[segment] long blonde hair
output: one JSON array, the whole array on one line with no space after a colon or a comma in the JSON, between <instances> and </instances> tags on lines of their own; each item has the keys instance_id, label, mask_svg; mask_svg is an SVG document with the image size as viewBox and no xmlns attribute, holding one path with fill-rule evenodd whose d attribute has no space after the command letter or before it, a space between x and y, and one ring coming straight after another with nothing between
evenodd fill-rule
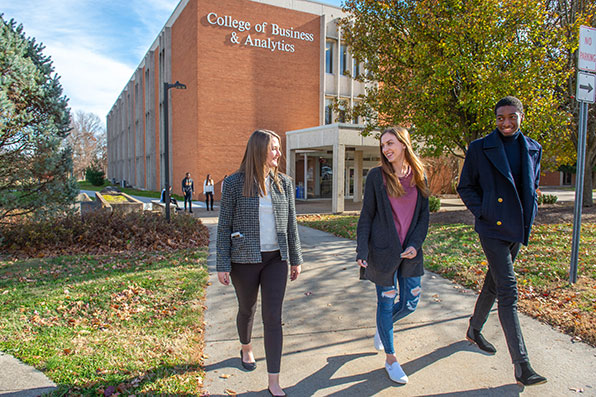
<instances>
[{"instance_id":1,"label":"long blonde hair","mask_svg":"<svg viewBox=\"0 0 596 397\"><path fill-rule=\"evenodd\" d=\"M244 173L243 195L246 197L254 197L257 193L256 189L258 188L258 193L261 197L267 193L267 188L265 184L265 170L267 167L266 163L269 149L272 138L277 138L281 145L281 139L276 133L270 130L259 129L253 132L250 137L247 144L244 156L238 171ZM279 191L282 191L278 175L278 167L274 167L272 171L273 180Z\"/></svg>"},{"instance_id":2,"label":"long blonde hair","mask_svg":"<svg viewBox=\"0 0 596 397\"><path fill-rule=\"evenodd\" d=\"M394 135L400 143L404 145L405 162L410 166L414 177L413 181L423 196L427 198L430 194L430 190L426 182L425 177L424 165L418 156L414 152L411 142L409 133L407 129L400 126L388 128L384 130L379 138L380 143L383 135L388 134ZM392 165L383 153L381 142L380 146L381 168L386 180L388 194L393 197L401 197L405 192L394 170Z\"/></svg>"}]
</instances>

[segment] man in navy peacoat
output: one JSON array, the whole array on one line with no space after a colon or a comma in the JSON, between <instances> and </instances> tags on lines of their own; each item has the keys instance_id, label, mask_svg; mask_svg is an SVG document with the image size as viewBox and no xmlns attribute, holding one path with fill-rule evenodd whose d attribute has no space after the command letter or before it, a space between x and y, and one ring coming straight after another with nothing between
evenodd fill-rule
<instances>
[{"instance_id":1,"label":"man in navy peacoat","mask_svg":"<svg viewBox=\"0 0 596 397\"><path fill-rule=\"evenodd\" d=\"M515 369L515 377L518 382L526 386L547 382L545 378L537 374L530 365L517 313L518 290L513 265L521 244L527 245L531 228L537 209L537 191L540 174L541 147L539 143L521 133L520 127L524 116L522 103L515 97L505 97L495 105L496 129L488 135L471 143L468 149L457 190L462 200L475 217L475 227L488 263L488 270L466 334L467 339L489 354L495 354L496 348L481 335L482 328L496 299L498 300L498 313Z\"/></svg>"}]
</instances>

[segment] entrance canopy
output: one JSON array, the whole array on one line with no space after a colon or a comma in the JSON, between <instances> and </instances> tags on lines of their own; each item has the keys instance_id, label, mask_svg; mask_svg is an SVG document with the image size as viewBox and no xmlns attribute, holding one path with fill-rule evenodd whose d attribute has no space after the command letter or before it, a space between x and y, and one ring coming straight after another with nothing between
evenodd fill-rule
<instances>
[{"instance_id":1,"label":"entrance canopy","mask_svg":"<svg viewBox=\"0 0 596 397\"><path fill-rule=\"evenodd\" d=\"M340 213L344 211L344 199L347 193L353 197L354 202L362 202L363 191L364 171L379 164L379 140L373 136L361 136L362 126L350 124L338 123L322 126L286 132L286 171L296 182L296 186L302 186L302 192L299 187L299 198L318 197L325 197L325 180L331 179L330 192L333 213ZM303 162L304 172L297 172L296 162ZM298 173L304 177L297 178ZM327 163L328 156L330 161Z\"/></svg>"}]
</instances>

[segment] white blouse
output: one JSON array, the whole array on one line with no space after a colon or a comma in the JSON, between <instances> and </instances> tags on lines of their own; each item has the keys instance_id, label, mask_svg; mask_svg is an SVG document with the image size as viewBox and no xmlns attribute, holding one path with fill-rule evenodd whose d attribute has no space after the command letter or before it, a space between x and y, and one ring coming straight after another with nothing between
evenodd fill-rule
<instances>
[{"instance_id":1,"label":"white blouse","mask_svg":"<svg viewBox=\"0 0 596 397\"><path fill-rule=\"evenodd\" d=\"M278 242L271 196L271 181L269 175L266 179L265 183L268 188L267 191L267 195L263 197L259 196L259 201L260 245L261 252L275 251L280 249Z\"/></svg>"}]
</instances>

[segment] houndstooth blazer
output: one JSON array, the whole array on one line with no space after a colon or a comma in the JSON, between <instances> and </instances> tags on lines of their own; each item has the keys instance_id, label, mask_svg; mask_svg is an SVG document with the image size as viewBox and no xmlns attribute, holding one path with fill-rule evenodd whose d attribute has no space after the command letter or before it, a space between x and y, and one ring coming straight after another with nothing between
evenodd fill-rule
<instances>
[{"instance_id":1,"label":"houndstooth blazer","mask_svg":"<svg viewBox=\"0 0 596 397\"><path fill-rule=\"evenodd\" d=\"M259 212L259 196L249 197L243 196L244 173L237 172L226 178L223 189L217 232L217 251L216 268L218 272L231 272L231 263L258 263L262 262L260 247ZM279 173L280 183L283 191L279 191L275 183L272 183L271 193L278 243L280 248L281 258L293 266L302 264L301 245L299 239L296 217L293 183L289 176ZM236 232L242 233L240 237L231 238L231 235Z\"/></svg>"}]
</instances>

